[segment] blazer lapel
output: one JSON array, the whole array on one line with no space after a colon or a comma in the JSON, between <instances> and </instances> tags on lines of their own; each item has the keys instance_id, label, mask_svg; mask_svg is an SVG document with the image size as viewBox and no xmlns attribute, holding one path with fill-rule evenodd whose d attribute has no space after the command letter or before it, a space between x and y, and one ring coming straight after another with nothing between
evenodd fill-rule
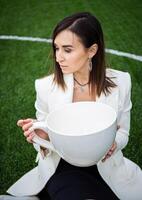
<instances>
[{"instance_id":1,"label":"blazer lapel","mask_svg":"<svg viewBox=\"0 0 142 200\"><path fill-rule=\"evenodd\" d=\"M62 106L67 103L71 103L73 98L73 87L74 89L73 84L74 84L73 81L73 74L68 74L64 75L64 77L65 83L67 87L65 91L62 90L62 88L60 88L56 85L52 85L54 86L51 88L50 87L50 91L48 95L48 100L49 112Z\"/></svg>"},{"instance_id":2,"label":"blazer lapel","mask_svg":"<svg viewBox=\"0 0 142 200\"><path fill-rule=\"evenodd\" d=\"M48 97L49 107L49 112L61 106L62 106L67 103L71 103L73 99L73 91L74 87L73 74L67 74L63 76L67 87L65 92L60 88L56 85L53 86ZM99 102L104 103L109 105L113 108L114 108L117 113L118 113L118 101L119 91L118 87L112 89L111 94L107 95L105 95L102 93L100 97L96 99L96 102ZM117 83L115 79L116 85Z\"/></svg>"}]
</instances>

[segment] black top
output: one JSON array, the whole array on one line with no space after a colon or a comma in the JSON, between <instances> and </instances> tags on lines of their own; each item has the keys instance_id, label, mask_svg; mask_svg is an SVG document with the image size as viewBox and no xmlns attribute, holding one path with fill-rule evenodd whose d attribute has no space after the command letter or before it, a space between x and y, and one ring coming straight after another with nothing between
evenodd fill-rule
<instances>
[{"instance_id":1,"label":"black top","mask_svg":"<svg viewBox=\"0 0 142 200\"><path fill-rule=\"evenodd\" d=\"M113 200L119 200L110 188L104 181L100 175L99 173L96 165L88 167L80 167L74 166L61 159L54 175L50 178L42 192L39 195L41 200L45 199L60 200L106 200L104 199ZM46 195L46 198L42 197Z\"/></svg>"}]
</instances>

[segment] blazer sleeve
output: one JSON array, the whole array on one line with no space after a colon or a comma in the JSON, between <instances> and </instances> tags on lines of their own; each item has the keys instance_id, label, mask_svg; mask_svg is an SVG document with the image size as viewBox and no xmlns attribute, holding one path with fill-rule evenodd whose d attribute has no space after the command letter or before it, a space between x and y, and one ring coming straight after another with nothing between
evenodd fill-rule
<instances>
[{"instance_id":1,"label":"blazer sleeve","mask_svg":"<svg viewBox=\"0 0 142 200\"><path fill-rule=\"evenodd\" d=\"M125 74L125 78L123 75L123 78L119 80L119 89L120 93L119 100L119 112L118 116L117 123L119 127L117 131L115 140L117 144L117 150L121 150L122 149L127 145L129 137L130 125L130 111L132 107L131 98L131 78L129 74L130 73L123 73Z\"/></svg>"},{"instance_id":2,"label":"blazer sleeve","mask_svg":"<svg viewBox=\"0 0 142 200\"><path fill-rule=\"evenodd\" d=\"M45 121L46 118L48 114L48 108L46 96L47 95L45 90L46 86L46 84L45 80L41 79L37 79L35 82L36 99L35 103L36 115L36 119L39 121ZM36 150L36 151L40 152L41 148L39 147L41 146L35 143L33 143L33 145Z\"/></svg>"},{"instance_id":3,"label":"blazer sleeve","mask_svg":"<svg viewBox=\"0 0 142 200\"><path fill-rule=\"evenodd\" d=\"M48 106L46 96L47 95L45 90L46 84L44 86L44 83L45 81L41 79L37 79L35 82L36 99L35 104L36 113L36 117L38 121L45 121L45 120L47 116L49 111L48 110Z\"/></svg>"}]
</instances>

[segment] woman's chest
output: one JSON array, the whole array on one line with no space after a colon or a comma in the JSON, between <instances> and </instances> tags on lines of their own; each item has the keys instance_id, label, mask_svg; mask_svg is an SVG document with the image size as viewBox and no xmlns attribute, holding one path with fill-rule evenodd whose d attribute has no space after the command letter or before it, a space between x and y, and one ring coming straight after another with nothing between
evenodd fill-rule
<instances>
[{"instance_id":1,"label":"woman's chest","mask_svg":"<svg viewBox=\"0 0 142 200\"><path fill-rule=\"evenodd\" d=\"M73 97L72 101L74 102L83 101L95 101L95 97L94 99L90 93L88 88L86 88L83 90L82 90L79 88L74 88L73 93Z\"/></svg>"}]
</instances>

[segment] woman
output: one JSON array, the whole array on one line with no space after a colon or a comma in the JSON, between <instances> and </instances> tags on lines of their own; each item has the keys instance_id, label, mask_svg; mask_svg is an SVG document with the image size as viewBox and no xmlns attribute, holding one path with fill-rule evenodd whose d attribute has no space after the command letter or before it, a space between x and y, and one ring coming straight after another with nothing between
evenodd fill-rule
<instances>
[{"instance_id":1,"label":"woman","mask_svg":"<svg viewBox=\"0 0 142 200\"><path fill-rule=\"evenodd\" d=\"M130 115L131 103L130 96L131 84L130 75L127 73L110 69L106 69L104 47L104 42L102 29L100 24L96 17L86 12L81 13L77 13L62 20L55 28L53 35L53 47L55 66L54 74L42 79L36 80L35 84L37 95L35 104L36 110L36 117L40 122L45 120L49 112L58 107L69 102L86 101L93 101L106 103L115 109L117 113L117 125L118 129L114 143L109 151L105 156L105 158L96 165L89 167L79 167L73 166L63 160L55 153L51 152L35 144L34 145L38 152L38 166L25 175L12 186L7 192L16 196L26 196L37 195L40 199L44 199L69 200L100 199L125 199L141 199L142 195L140 187L142 184L142 173L140 168L134 163L123 157L121 150L126 146L128 142L130 122ZM22 119L17 122L18 126L22 127L25 136L28 142L32 143L35 132L31 128L34 120L30 119ZM38 130L36 134L45 139L49 139L47 135L44 131Z\"/></svg>"}]
</instances>

